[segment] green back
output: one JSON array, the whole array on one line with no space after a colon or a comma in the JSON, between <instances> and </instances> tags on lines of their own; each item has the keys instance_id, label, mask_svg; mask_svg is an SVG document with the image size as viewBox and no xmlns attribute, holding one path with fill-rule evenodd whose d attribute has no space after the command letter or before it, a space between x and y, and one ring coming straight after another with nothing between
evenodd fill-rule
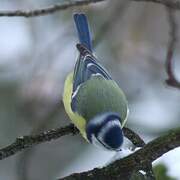
<instances>
[{"instance_id":1,"label":"green back","mask_svg":"<svg viewBox=\"0 0 180 180\"><path fill-rule=\"evenodd\" d=\"M81 85L76 96L76 100L77 104L76 103L77 112L81 115L87 120L89 120L96 116L98 114L105 112L114 112L119 113L123 123L127 115L127 113L128 107L126 98L124 94L117 84L112 80L108 80L103 78L100 76L93 76L92 78Z\"/></svg>"}]
</instances>

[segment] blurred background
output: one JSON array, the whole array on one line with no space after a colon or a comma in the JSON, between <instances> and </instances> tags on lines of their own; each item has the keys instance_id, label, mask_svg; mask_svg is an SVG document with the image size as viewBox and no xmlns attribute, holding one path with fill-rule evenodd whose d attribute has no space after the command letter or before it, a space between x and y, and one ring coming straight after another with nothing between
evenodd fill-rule
<instances>
[{"instance_id":1,"label":"blurred background","mask_svg":"<svg viewBox=\"0 0 180 180\"><path fill-rule=\"evenodd\" d=\"M164 81L167 77L164 66L169 35L169 29L166 10L163 6L151 3L138 3L118 0L114 0L76 8L72 8L45 16L31 18L13 17L0 17L0 146L1 148L11 143L19 136L38 133L48 129L60 127L69 124L70 121L65 112L62 102L62 95L65 78L68 73L73 70L78 53L75 47L78 40L72 17L73 12L85 12L88 16L92 31L96 55L99 59L99 62L104 65L125 92L129 101L130 113L127 126L135 131L147 142L159 136L168 130L180 125L180 90L167 86ZM0 161L0 179L7 180L51 180L68 175L73 172L79 172L103 165L113 156L113 153L105 152L91 145L88 145L79 135L75 136L69 135L48 143L41 144L10 157ZM180 179L180 147L162 156L155 164L159 177L163 175L174 180ZM0 0L0 10L30 9L34 9L47 6L67 1L59 0ZM174 56L176 76L180 79L180 53L178 50L180 46L178 42ZM180 12L176 11L177 23L180 24Z\"/></svg>"}]
</instances>

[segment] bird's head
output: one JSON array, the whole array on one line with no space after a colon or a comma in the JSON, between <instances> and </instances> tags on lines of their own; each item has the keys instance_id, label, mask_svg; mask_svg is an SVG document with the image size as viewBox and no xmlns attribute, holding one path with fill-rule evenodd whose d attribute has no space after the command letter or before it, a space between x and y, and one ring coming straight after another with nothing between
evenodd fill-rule
<instances>
[{"instance_id":1,"label":"bird's head","mask_svg":"<svg viewBox=\"0 0 180 180\"><path fill-rule=\"evenodd\" d=\"M87 123L86 130L87 139L93 144L97 146L103 147L104 149L114 151L118 151L122 150L120 148L123 142L123 134L120 121L120 116L116 113L110 112L106 112L108 113L103 113L99 115L96 116Z\"/></svg>"}]
</instances>

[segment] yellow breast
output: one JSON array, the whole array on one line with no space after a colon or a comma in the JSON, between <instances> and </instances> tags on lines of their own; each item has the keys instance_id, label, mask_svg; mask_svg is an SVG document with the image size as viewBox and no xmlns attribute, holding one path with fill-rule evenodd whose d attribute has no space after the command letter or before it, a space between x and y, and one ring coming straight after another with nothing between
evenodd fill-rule
<instances>
[{"instance_id":1,"label":"yellow breast","mask_svg":"<svg viewBox=\"0 0 180 180\"><path fill-rule=\"evenodd\" d=\"M71 73L67 76L64 87L63 100L64 106L67 113L69 117L77 128L81 131L80 132L85 139L87 140L86 135L85 129L86 125L86 120L81 116L76 113L73 112L71 108L71 100L73 84L73 73Z\"/></svg>"}]
</instances>

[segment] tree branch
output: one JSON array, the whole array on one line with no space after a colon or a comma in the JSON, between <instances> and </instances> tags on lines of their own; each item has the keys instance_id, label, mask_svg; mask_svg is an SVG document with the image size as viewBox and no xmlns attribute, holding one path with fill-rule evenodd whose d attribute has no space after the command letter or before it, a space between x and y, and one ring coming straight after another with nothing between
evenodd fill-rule
<instances>
[{"instance_id":1,"label":"tree branch","mask_svg":"<svg viewBox=\"0 0 180 180\"><path fill-rule=\"evenodd\" d=\"M69 125L64 127L63 127L46 131L36 135L23 136L18 138L11 144L1 149L0 150L0 160L4 159L17 153L23 150L31 147L35 145L53 140L55 140L65 135L72 134L74 135L79 133L79 130L72 124ZM127 128L124 128L123 131L125 135L133 144L137 146L142 147L144 144L143 140L134 132L131 130Z\"/></svg>"},{"instance_id":2,"label":"tree branch","mask_svg":"<svg viewBox=\"0 0 180 180\"><path fill-rule=\"evenodd\" d=\"M173 69L173 55L174 53L177 40L177 34L178 28L176 23L175 16L174 12L172 8L167 7L168 19L170 31L169 34L170 38L169 40L167 52L166 59L166 71L168 75L168 79L166 81L167 84L174 87L179 88L180 88L180 83L175 76Z\"/></svg>"},{"instance_id":3,"label":"tree branch","mask_svg":"<svg viewBox=\"0 0 180 180\"><path fill-rule=\"evenodd\" d=\"M124 127L123 129L124 135L135 145L133 146L140 147L144 147L146 145L144 141L143 142L143 138L142 140L139 135L135 133L131 129ZM148 164L147 162L146 166L143 167L143 169L146 173L145 177L146 175L146 177L152 179L150 180L155 180L154 174L152 168L152 163L150 163Z\"/></svg>"},{"instance_id":4,"label":"tree branch","mask_svg":"<svg viewBox=\"0 0 180 180\"><path fill-rule=\"evenodd\" d=\"M9 17L26 17L26 18L30 17L34 17L46 15L54 13L58 11L65 10L69 8L79 6L88 5L92 3L102 2L107 0L67 0L69 1L64 3L58 4L57 4L47 7L37 9L29 10L1 10L0 13L0 17L6 16ZM175 10L180 10L180 2L177 0L132 0L130 1L143 2L149 2L161 4L171 8Z\"/></svg>"},{"instance_id":5,"label":"tree branch","mask_svg":"<svg viewBox=\"0 0 180 180\"><path fill-rule=\"evenodd\" d=\"M56 4L48 7L42 8L31 10L1 10L0 13L0 17L4 16L13 17L17 16L22 17L27 17L25 18L32 17L41 16L57 12L58 11L65 10L71 7L81 6L86 5L93 3L101 2L102 1L106 1L104 0L72 0L68 0L68 2L59 4Z\"/></svg>"},{"instance_id":6,"label":"tree branch","mask_svg":"<svg viewBox=\"0 0 180 180\"><path fill-rule=\"evenodd\" d=\"M130 129L125 127L123 129L124 136L128 138L134 145L134 146L138 147L142 147L146 144L145 143L140 137L140 136Z\"/></svg>"},{"instance_id":7,"label":"tree branch","mask_svg":"<svg viewBox=\"0 0 180 180\"><path fill-rule=\"evenodd\" d=\"M84 179L88 180L95 179L99 180L102 179L110 180L111 179L118 179L122 178L124 180L129 179L129 173L143 169L147 164L151 163L155 160L162 156L162 155L175 148L179 146L180 146L180 128L172 130L170 132L150 142L142 148L134 153L124 158L113 163L106 167L100 169L96 168L92 170L85 172L80 173L76 173L64 178L61 178L61 180L77 180Z\"/></svg>"},{"instance_id":8,"label":"tree branch","mask_svg":"<svg viewBox=\"0 0 180 180\"><path fill-rule=\"evenodd\" d=\"M56 129L54 129L40 133L41 134L34 135L24 136L17 138L15 142L11 144L4 148L0 149L0 160L1 160L8 157L13 155L17 153L34 145L36 145L45 142L57 139L65 135L70 134L78 134L79 132L74 126L74 125L70 124L72 125L68 125L68 126Z\"/></svg>"}]
</instances>

